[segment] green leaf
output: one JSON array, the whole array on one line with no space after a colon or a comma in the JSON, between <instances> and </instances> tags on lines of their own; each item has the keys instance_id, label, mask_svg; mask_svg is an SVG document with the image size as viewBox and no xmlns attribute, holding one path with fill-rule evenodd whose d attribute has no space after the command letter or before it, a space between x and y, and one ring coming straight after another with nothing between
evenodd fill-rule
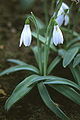
<instances>
[{"instance_id":1,"label":"green leaf","mask_svg":"<svg viewBox=\"0 0 80 120\"><path fill-rule=\"evenodd\" d=\"M66 50L62 49L59 49L58 51L58 55L62 57L63 59L65 54L66 54Z\"/></svg>"},{"instance_id":2,"label":"green leaf","mask_svg":"<svg viewBox=\"0 0 80 120\"><path fill-rule=\"evenodd\" d=\"M80 41L80 37L78 37L76 38L71 40L67 43L67 47L69 47L76 42L79 42Z\"/></svg>"},{"instance_id":3,"label":"green leaf","mask_svg":"<svg viewBox=\"0 0 80 120\"><path fill-rule=\"evenodd\" d=\"M61 57L57 56L51 63L48 68L47 73L48 74L52 73L51 72L57 64L61 61Z\"/></svg>"},{"instance_id":4,"label":"green leaf","mask_svg":"<svg viewBox=\"0 0 80 120\"><path fill-rule=\"evenodd\" d=\"M28 65L24 62L19 60L13 59L8 59L7 61L18 64L19 65Z\"/></svg>"},{"instance_id":5,"label":"green leaf","mask_svg":"<svg viewBox=\"0 0 80 120\"><path fill-rule=\"evenodd\" d=\"M28 93L34 86L34 85L27 87L28 82L30 82L30 80L34 78L36 75L32 75L26 78L20 83L17 85L12 94L7 100L5 104L5 109L8 110L12 107L13 104L14 106L14 102L15 103Z\"/></svg>"},{"instance_id":6,"label":"green leaf","mask_svg":"<svg viewBox=\"0 0 80 120\"><path fill-rule=\"evenodd\" d=\"M79 49L77 48L71 48L73 49L69 49L64 56L63 61L63 67L65 67L69 65L74 58L77 53Z\"/></svg>"},{"instance_id":7,"label":"green leaf","mask_svg":"<svg viewBox=\"0 0 80 120\"><path fill-rule=\"evenodd\" d=\"M32 50L34 54L37 64L39 65L38 56L38 49L36 45L35 47L31 47ZM43 67L44 61L44 48L45 47L41 46L40 51L41 57L41 61Z\"/></svg>"},{"instance_id":8,"label":"green leaf","mask_svg":"<svg viewBox=\"0 0 80 120\"><path fill-rule=\"evenodd\" d=\"M74 58L73 67L76 67L80 62L80 54L79 54Z\"/></svg>"},{"instance_id":9,"label":"green leaf","mask_svg":"<svg viewBox=\"0 0 80 120\"><path fill-rule=\"evenodd\" d=\"M74 44L70 47L73 48L79 48L80 50L80 43L79 42Z\"/></svg>"},{"instance_id":10,"label":"green leaf","mask_svg":"<svg viewBox=\"0 0 80 120\"><path fill-rule=\"evenodd\" d=\"M45 27L44 23L37 17L36 16L36 21L38 25L39 29L41 29Z\"/></svg>"},{"instance_id":11,"label":"green leaf","mask_svg":"<svg viewBox=\"0 0 80 120\"><path fill-rule=\"evenodd\" d=\"M72 64L70 65L69 66L69 67L71 71L76 82L80 87L80 73L79 66L78 66L74 68L73 68Z\"/></svg>"},{"instance_id":12,"label":"green leaf","mask_svg":"<svg viewBox=\"0 0 80 120\"><path fill-rule=\"evenodd\" d=\"M44 84L42 83L44 82L42 82L38 84L38 89L42 99L47 107L53 112L60 118L63 120L69 120L69 119L59 107L57 107L57 106L52 100Z\"/></svg>"},{"instance_id":13,"label":"green leaf","mask_svg":"<svg viewBox=\"0 0 80 120\"><path fill-rule=\"evenodd\" d=\"M37 17L35 17L35 19L39 29L44 29L45 27L44 23ZM29 14L26 15L27 19L28 17L32 18L33 17Z\"/></svg>"},{"instance_id":14,"label":"green leaf","mask_svg":"<svg viewBox=\"0 0 80 120\"><path fill-rule=\"evenodd\" d=\"M32 50L34 54L37 64L39 65L38 58L38 49L36 45L35 47L31 47Z\"/></svg>"},{"instance_id":15,"label":"green leaf","mask_svg":"<svg viewBox=\"0 0 80 120\"><path fill-rule=\"evenodd\" d=\"M65 79L61 78L63 79L59 78L55 78L57 79L52 79L54 80L50 79L45 81L44 84L53 85L67 85L75 88L79 90L80 92L80 87L75 83L69 80Z\"/></svg>"},{"instance_id":16,"label":"green leaf","mask_svg":"<svg viewBox=\"0 0 80 120\"><path fill-rule=\"evenodd\" d=\"M39 39L44 45L45 42L45 38L43 36L39 35ZM57 52L57 50L55 46L51 44L50 47L53 51ZM32 36L36 38L37 38L37 33L33 32L32 31Z\"/></svg>"},{"instance_id":17,"label":"green leaf","mask_svg":"<svg viewBox=\"0 0 80 120\"><path fill-rule=\"evenodd\" d=\"M69 33L72 34L72 30L68 30L67 28L61 27L61 30ZM73 36L78 37L80 37L80 35L76 32L74 30L73 35Z\"/></svg>"},{"instance_id":18,"label":"green leaf","mask_svg":"<svg viewBox=\"0 0 80 120\"><path fill-rule=\"evenodd\" d=\"M44 81L44 84L48 84L48 85L52 84L57 85L55 84L60 85L62 85L60 84L65 85L71 86L79 90L80 90L80 87L75 83L67 79L59 77L53 76L42 76L36 75L36 77L30 81L27 85L29 86L33 84L35 84L41 81Z\"/></svg>"},{"instance_id":19,"label":"green leaf","mask_svg":"<svg viewBox=\"0 0 80 120\"><path fill-rule=\"evenodd\" d=\"M80 94L77 92L72 88L68 86L64 85L48 85L60 93L68 98L72 101L75 102L75 103L80 105Z\"/></svg>"},{"instance_id":20,"label":"green leaf","mask_svg":"<svg viewBox=\"0 0 80 120\"><path fill-rule=\"evenodd\" d=\"M7 74L9 74L13 72L24 70L28 70L33 72L39 74L39 70L35 67L31 65L16 65L18 66L11 67L7 69L0 73L0 76Z\"/></svg>"}]
</instances>

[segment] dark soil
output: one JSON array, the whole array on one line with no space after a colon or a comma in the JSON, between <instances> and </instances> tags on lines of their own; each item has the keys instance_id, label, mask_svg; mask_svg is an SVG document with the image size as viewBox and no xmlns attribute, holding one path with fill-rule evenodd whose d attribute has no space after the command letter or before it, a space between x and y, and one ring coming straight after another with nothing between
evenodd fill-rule
<instances>
[{"instance_id":1,"label":"dark soil","mask_svg":"<svg viewBox=\"0 0 80 120\"><path fill-rule=\"evenodd\" d=\"M26 49L23 45L20 49L19 46L19 44L20 34L24 25L24 21L25 19L24 15L25 13L27 14L31 12L32 11L39 17L44 21L43 15L44 16L42 9L43 0L40 1L40 3L36 0L35 5L31 9L27 11L27 10L23 12L20 8L19 1L17 0L0 0L0 71L14 65L8 62L7 63L7 59L12 58L22 60L27 63L36 65L34 57L32 51L27 46ZM0 93L0 120L61 120L45 106L39 95L38 91L36 87L26 96L18 102L11 108L9 112L6 112L4 108L4 105L7 99L11 94L14 89L18 83L22 81L23 79L29 75L29 73L24 71L20 72L18 72L7 75L0 78L0 90L4 91ZM52 89L48 88L49 91L52 98L66 114L66 115L70 117L70 120L80 120L80 106L77 105L66 98ZM72 78L68 73L69 69L66 73L66 70L59 66L56 66L58 67L54 70L54 74L57 75L65 77L69 77ZM74 7L72 16L74 16L76 15L77 7L79 7L79 5ZM80 30L80 21L78 21L78 26L76 30L77 30L78 33ZM33 45L37 42L33 40L32 46ZM70 19L72 20L71 24L73 24L73 17ZM49 6L50 4L51 0L50 2L49 0ZM53 57L51 54L52 58L50 59L53 59ZM70 4L70 0L69 3L67 4ZM62 71L62 72L59 71L63 70ZM49 13L50 15L50 10Z\"/></svg>"}]
</instances>

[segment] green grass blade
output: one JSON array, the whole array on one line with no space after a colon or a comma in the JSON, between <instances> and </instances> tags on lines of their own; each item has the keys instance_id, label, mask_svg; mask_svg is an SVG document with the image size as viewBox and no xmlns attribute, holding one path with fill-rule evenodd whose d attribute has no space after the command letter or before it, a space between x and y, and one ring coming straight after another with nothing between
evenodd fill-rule
<instances>
[{"instance_id":1,"label":"green grass blade","mask_svg":"<svg viewBox=\"0 0 80 120\"><path fill-rule=\"evenodd\" d=\"M74 58L77 53L79 49L77 48L71 48L73 49L69 49L64 56L63 61L63 67L65 67L69 65Z\"/></svg>"},{"instance_id":2,"label":"green grass blade","mask_svg":"<svg viewBox=\"0 0 80 120\"><path fill-rule=\"evenodd\" d=\"M26 78L20 83L17 85L12 94L7 100L5 104L5 109L8 110L15 104L13 103L15 103L28 93L34 86L35 85L33 85L29 87L27 87L28 82L30 82L30 80L34 78L36 75L32 75Z\"/></svg>"},{"instance_id":3,"label":"green grass blade","mask_svg":"<svg viewBox=\"0 0 80 120\"><path fill-rule=\"evenodd\" d=\"M61 58L62 57L57 56L52 62L49 66L47 72L47 74L50 74L51 72L58 63L60 62Z\"/></svg>"},{"instance_id":4,"label":"green grass blade","mask_svg":"<svg viewBox=\"0 0 80 120\"><path fill-rule=\"evenodd\" d=\"M69 99L77 104L79 104L80 106L80 94L77 92L72 88L68 86L64 85L48 85L60 93L65 96Z\"/></svg>"},{"instance_id":5,"label":"green grass blade","mask_svg":"<svg viewBox=\"0 0 80 120\"><path fill-rule=\"evenodd\" d=\"M42 82L38 84L38 89L42 99L47 107L53 112L60 118L63 120L69 120L69 118L64 114L60 108L56 106L56 105L52 100L44 84L42 83L44 82Z\"/></svg>"}]
</instances>

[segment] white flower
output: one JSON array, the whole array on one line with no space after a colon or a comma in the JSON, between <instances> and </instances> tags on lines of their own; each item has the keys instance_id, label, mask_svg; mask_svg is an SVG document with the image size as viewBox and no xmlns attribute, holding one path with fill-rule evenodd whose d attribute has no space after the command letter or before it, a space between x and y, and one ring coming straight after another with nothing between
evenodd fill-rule
<instances>
[{"instance_id":1,"label":"white flower","mask_svg":"<svg viewBox=\"0 0 80 120\"><path fill-rule=\"evenodd\" d=\"M63 35L58 25L54 25L53 36L53 42L55 45L56 47L57 45L58 44L63 44Z\"/></svg>"},{"instance_id":2,"label":"white flower","mask_svg":"<svg viewBox=\"0 0 80 120\"><path fill-rule=\"evenodd\" d=\"M30 46L31 42L31 34L30 25L29 24L25 24L23 30L21 34L19 47L21 47L22 43L26 46Z\"/></svg>"},{"instance_id":3,"label":"white flower","mask_svg":"<svg viewBox=\"0 0 80 120\"><path fill-rule=\"evenodd\" d=\"M69 15L68 17L69 9L68 5L63 2L58 12L56 20L57 22L59 27L62 25L64 20L65 20L64 26L65 25L67 25L69 21ZM55 12L53 16L54 18L55 14ZM67 10L67 12L64 11Z\"/></svg>"}]
</instances>

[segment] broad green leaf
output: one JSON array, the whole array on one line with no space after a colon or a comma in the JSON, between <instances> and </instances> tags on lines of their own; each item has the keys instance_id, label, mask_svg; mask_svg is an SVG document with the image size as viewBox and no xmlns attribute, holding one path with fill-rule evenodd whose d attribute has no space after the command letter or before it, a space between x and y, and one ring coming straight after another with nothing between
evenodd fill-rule
<instances>
[{"instance_id":1,"label":"broad green leaf","mask_svg":"<svg viewBox=\"0 0 80 120\"><path fill-rule=\"evenodd\" d=\"M71 48L73 49L69 49L64 56L63 61L63 67L65 67L69 65L74 58L77 53L79 49L77 48Z\"/></svg>"},{"instance_id":2,"label":"broad green leaf","mask_svg":"<svg viewBox=\"0 0 80 120\"><path fill-rule=\"evenodd\" d=\"M48 85L60 93L68 98L72 101L75 102L75 103L80 105L80 94L77 92L72 88L68 86L64 85Z\"/></svg>"},{"instance_id":3,"label":"broad green leaf","mask_svg":"<svg viewBox=\"0 0 80 120\"><path fill-rule=\"evenodd\" d=\"M51 63L48 68L47 73L48 74L52 73L51 72L58 63L60 62L61 58L62 57L57 56Z\"/></svg>"},{"instance_id":4,"label":"broad green leaf","mask_svg":"<svg viewBox=\"0 0 80 120\"><path fill-rule=\"evenodd\" d=\"M69 119L59 107L56 107L58 106L54 103L56 102L53 102L47 90L45 84L44 86L43 82L42 82L37 85L38 87L38 89L42 99L47 107L53 112L60 118L63 120L69 120Z\"/></svg>"},{"instance_id":5,"label":"broad green leaf","mask_svg":"<svg viewBox=\"0 0 80 120\"><path fill-rule=\"evenodd\" d=\"M59 49L58 51L58 55L62 57L63 59L65 54L66 54L66 50L62 49Z\"/></svg>"},{"instance_id":6,"label":"broad green leaf","mask_svg":"<svg viewBox=\"0 0 80 120\"><path fill-rule=\"evenodd\" d=\"M5 109L8 110L12 107L13 104L14 106L14 102L15 103L28 93L34 86L34 85L27 87L28 81L29 83L31 79L32 80L36 75L32 75L26 78L20 83L17 85L12 94L7 100L5 104Z\"/></svg>"},{"instance_id":7,"label":"broad green leaf","mask_svg":"<svg viewBox=\"0 0 80 120\"><path fill-rule=\"evenodd\" d=\"M44 45L45 42L45 38L43 36L39 35L39 39ZM50 47L53 51L57 52L57 50L55 46L51 44ZM36 38L37 38L37 33L33 32L32 31L32 36Z\"/></svg>"},{"instance_id":8,"label":"broad green leaf","mask_svg":"<svg viewBox=\"0 0 80 120\"><path fill-rule=\"evenodd\" d=\"M72 64L70 65L69 66L69 67L71 71L76 82L80 87L80 73L79 66L78 66L74 68L73 68Z\"/></svg>"},{"instance_id":9,"label":"broad green leaf","mask_svg":"<svg viewBox=\"0 0 80 120\"><path fill-rule=\"evenodd\" d=\"M13 72L24 70L28 70L36 73L39 74L39 70L35 67L31 65L16 65L18 66L11 67L7 69L0 73L0 76L7 74L9 74Z\"/></svg>"},{"instance_id":10,"label":"broad green leaf","mask_svg":"<svg viewBox=\"0 0 80 120\"><path fill-rule=\"evenodd\" d=\"M24 62L19 60L13 59L8 59L7 61L18 64L19 65L28 65Z\"/></svg>"},{"instance_id":11,"label":"broad green leaf","mask_svg":"<svg viewBox=\"0 0 80 120\"><path fill-rule=\"evenodd\" d=\"M67 47L69 47L76 42L79 42L80 40L80 36L76 38L71 40L67 43Z\"/></svg>"},{"instance_id":12,"label":"broad green leaf","mask_svg":"<svg viewBox=\"0 0 80 120\"><path fill-rule=\"evenodd\" d=\"M41 81L44 81L44 84L49 84L60 85L63 84L61 85L66 85L71 86L79 90L80 90L80 87L75 83L67 79L59 77L53 76L40 76L38 75L28 83L27 86L29 86L33 84L36 84Z\"/></svg>"},{"instance_id":13,"label":"broad green leaf","mask_svg":"<svg viewBox=\"0 0 80 120\"><path fill-rule=\"evenodd\" d=\"M74 58L73 67L76 67L80 62L80 54L79 54Z\"/></svg>"}]
</instances>

